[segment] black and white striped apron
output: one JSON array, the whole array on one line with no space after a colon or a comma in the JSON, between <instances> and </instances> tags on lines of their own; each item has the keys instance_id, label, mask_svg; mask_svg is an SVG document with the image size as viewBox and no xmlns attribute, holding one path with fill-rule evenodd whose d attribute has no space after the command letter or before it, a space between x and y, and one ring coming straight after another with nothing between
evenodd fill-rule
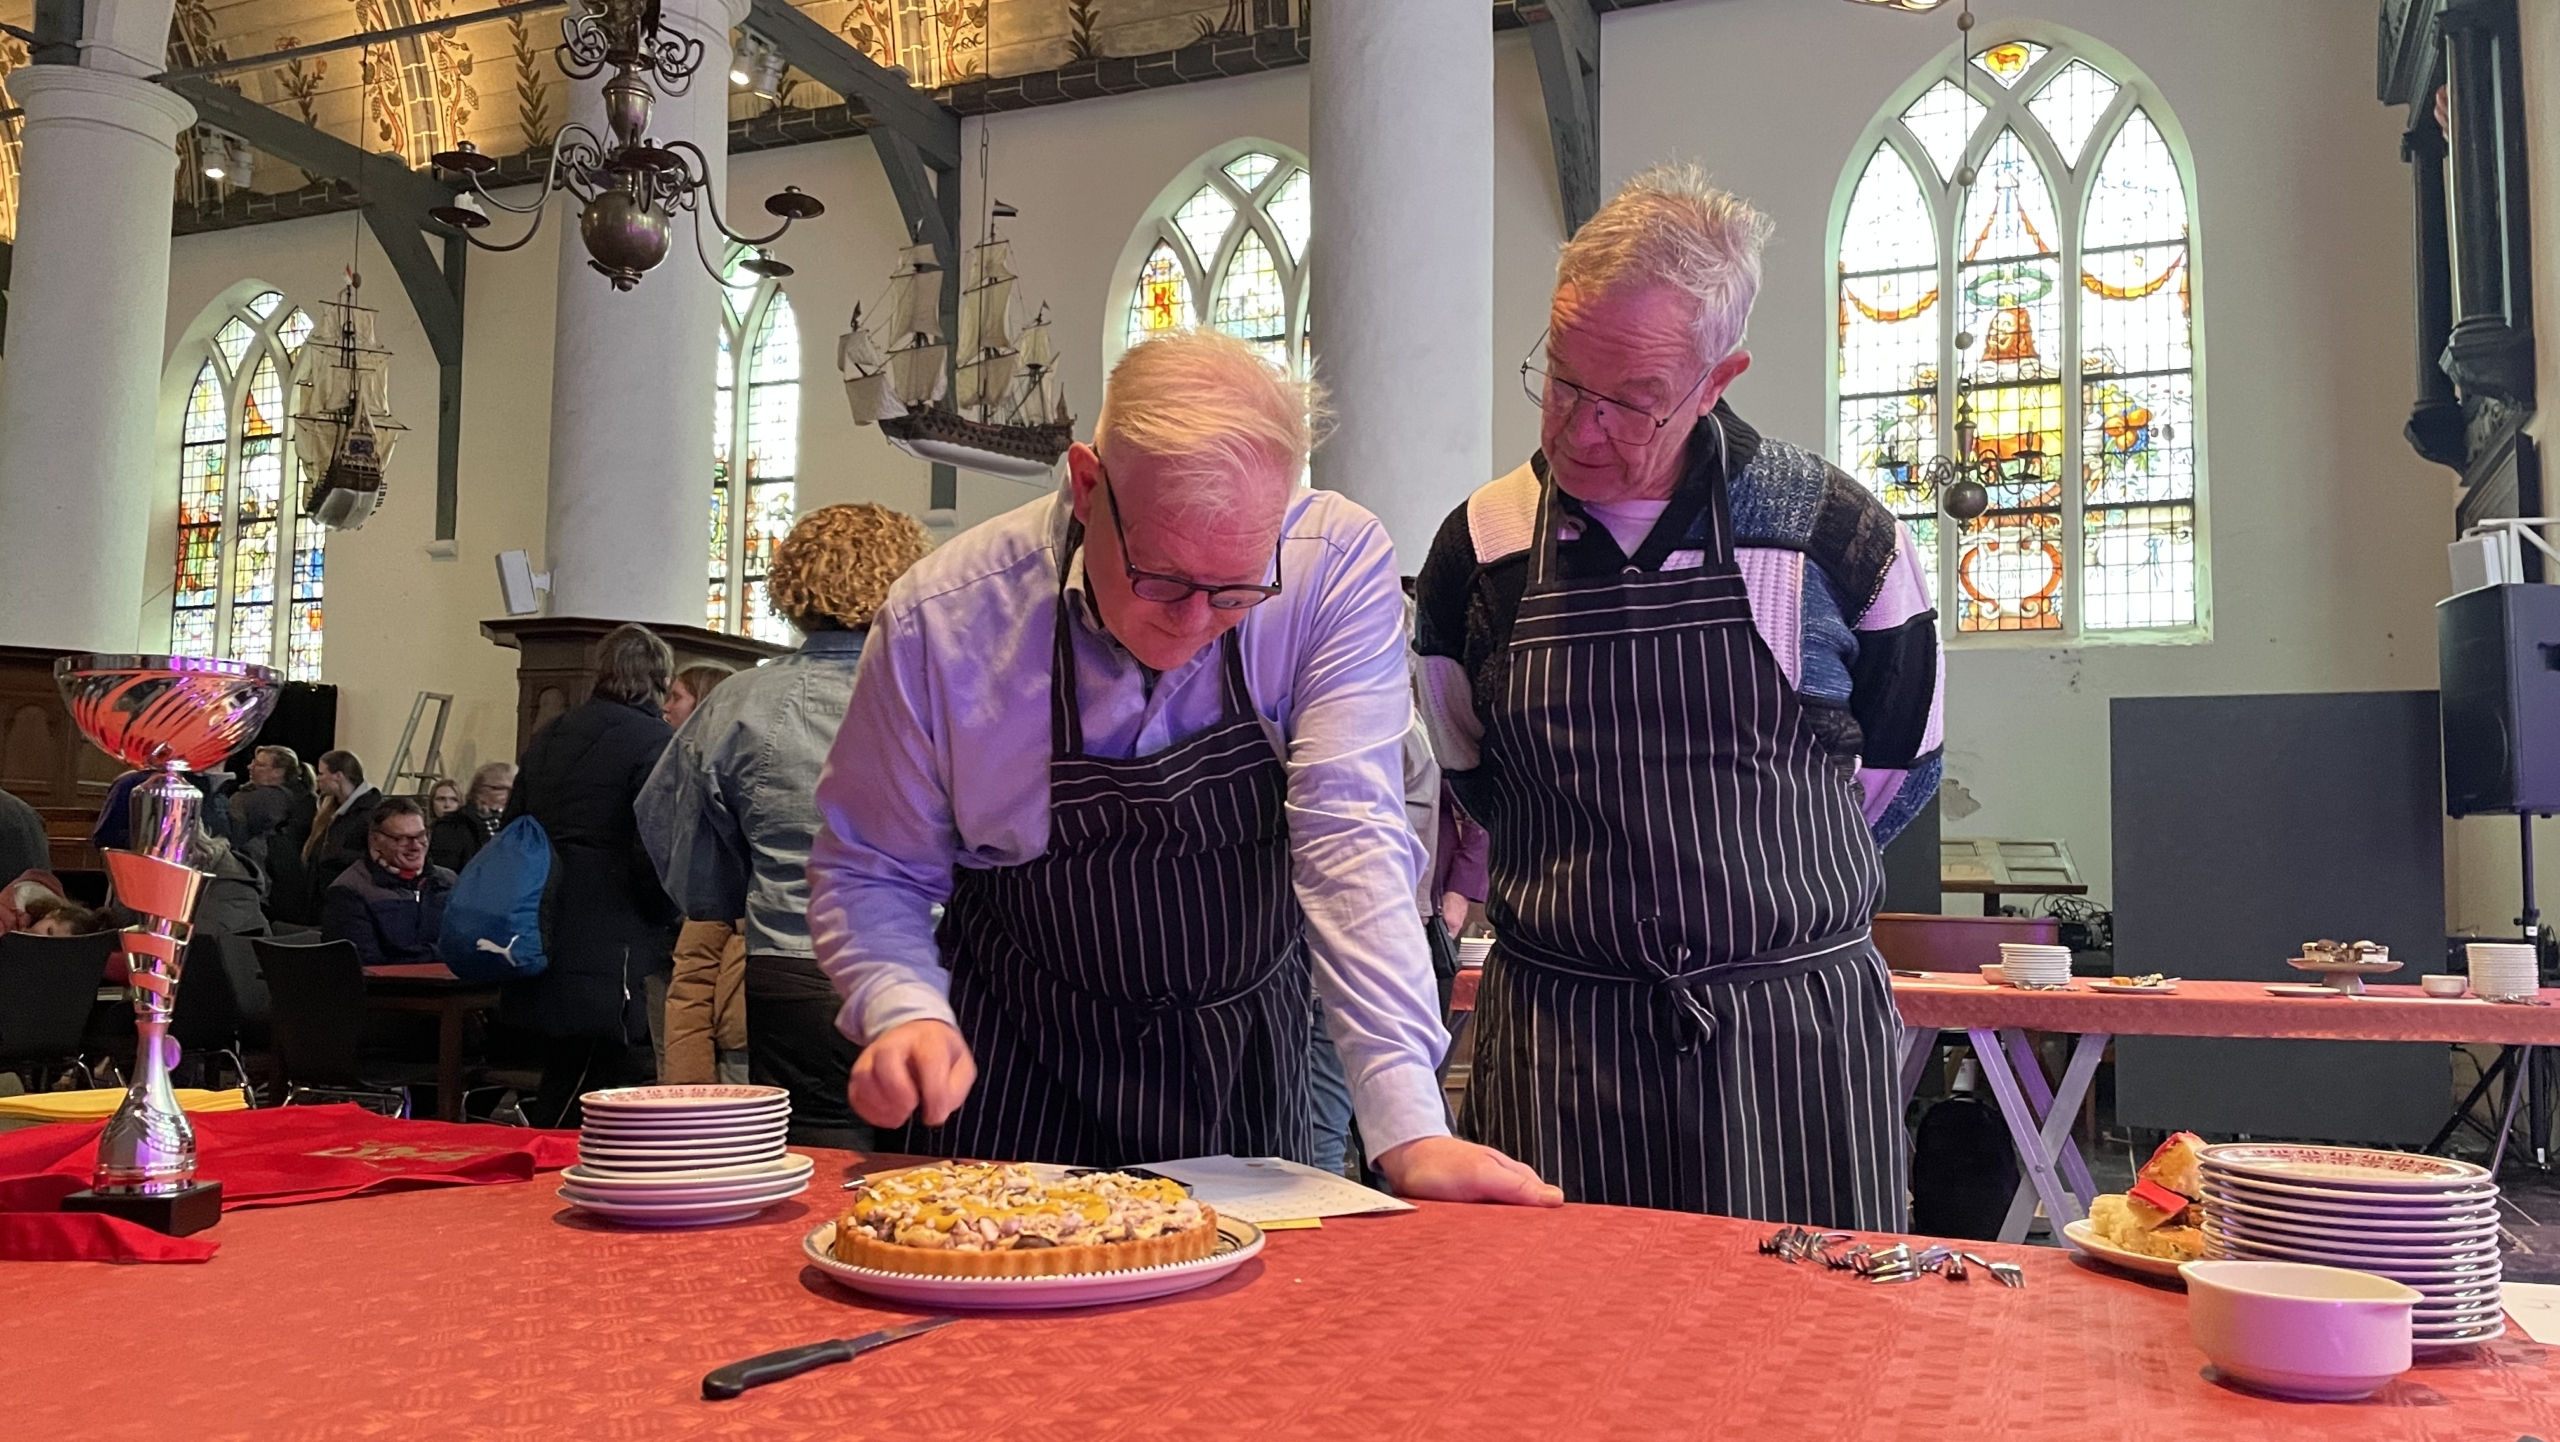
<instances>
[{"instance_id":1,"label":"black and white striped apron","mask_svg":"<svg viewBox=\"0 0 2560 1442\"><path fill-rule=\"evenodd\" d=\"M1060 593L1053 660L1049 843L1043 855L1013 867L961 870L940 927L953 1007L980 1072L971 1094L942 1128L907 1127L897 1149L932 1155L1114 1167L1219 1153L1308 1159L1313 1148L1306 1084L1310 981L1288 858L1284 768L1252 707L1235 632L1222 637L1222 721L1154 755L1115 760L1084 753L1067 595Z\"/></svg>"},{"instance_id":2,"label":"black and white striped apron","mask_svg":"<svg viewBox=\"0 0 2560 1442\"><path fill-rule=\"evenodd\" d=\"M1489 709L1481 769L1470 788L1491 834L1489 915L1498 939L1481 984L1462 1133L1525 1161L1577 1201L1701 1211L1830 1227L1900 1230L1905 1220L1905 1144L1893 1071L1899 1027L1885 968L1866 937L1881 873L1853 776L1819 745L1793 689L1757 630L1733 551L1725 482L1716 482L1702 567L1565 580L1555 556L1557 489L1543 478L1529 578L1509 642L1507 678Z\"/></svg>"}]
</instances>

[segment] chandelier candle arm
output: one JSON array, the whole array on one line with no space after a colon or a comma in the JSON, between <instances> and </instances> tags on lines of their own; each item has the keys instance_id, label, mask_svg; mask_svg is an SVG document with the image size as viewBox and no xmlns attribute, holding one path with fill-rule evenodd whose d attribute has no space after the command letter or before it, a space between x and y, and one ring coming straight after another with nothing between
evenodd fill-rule
<instances>
[{"instance_id":1,"label":"chandelier candle arm","mask_svg":"<svg viewBox=\"0 0 2560 1442\"><path fill-rule=\"evenodd\" d=\"M431 158L436 169L464 177L469 190L429 214L478 248L501 253L522 248L538 233L552 192L563 191L579 200L579 231L593 267L618 290L630 290L666 257L677 210L693 214L695 255L716 281L724 270L706 251L700 225L705 214L723 237L759 252L747 265L760 275L789 275L790 268L765 250L796 222L823 214L823 203L792 186L766 199L765 210L782 222L765 236L748 236L730 227L709 184L714 168L699 146L682 138L661 146L648 137L657 97L684 95L706 52L703 40L664 29L657 0L588 0L565 17L556 59L564 73L578 81L609 73L601 90L609 141L574 121L555 132L539 200L525 208L492 197L483 180L497 165L467 142ZM532 228L512 243L484 242L474 233L490 225L485 206L533 218Z\"/></svg>"}]
</instances>

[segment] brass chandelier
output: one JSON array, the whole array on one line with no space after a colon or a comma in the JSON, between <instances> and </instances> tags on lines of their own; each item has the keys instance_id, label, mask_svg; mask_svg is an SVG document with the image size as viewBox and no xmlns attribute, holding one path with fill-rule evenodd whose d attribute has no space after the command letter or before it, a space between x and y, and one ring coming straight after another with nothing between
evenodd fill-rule
<instances>
[{"instance_id":1,"label":"brass chandelier","mask_svg":"<svg viewBox=\"0 0 2560 1442\"><path fill-rule=\"evenodd\" d=\"M585 0L564 17L557 61L570 79L582 81L611 72L602 89L609 141L576 121L565 124L555 133L541 196L529 205L511 205L490 194L482 182L499 164L467 141L431 157L437 171L460 177L470 186L429 215L461 232L473 246L496 253L521 249L539 232L552 191L565 189L580 202L579 230L590 262L618 290L629 291L666 257L678 211L692 213L696 255L717 280L723 270L702 247L704 221L729 241L755 251L741 267L760 276L785 276L793 271L767 249L797 221L822 215L823 203L792 185L765 199L764 209L781 223L761 237L743 234L727 224L709 184L710 167L701 148L687 140L659 143L648 136L657 94L683 96L705 54L703 41L662 29L660 0ZM511 243L487 243L474 234L491 225L490 209L532 217L531 227Z\"/></svg>"}]
</instances>

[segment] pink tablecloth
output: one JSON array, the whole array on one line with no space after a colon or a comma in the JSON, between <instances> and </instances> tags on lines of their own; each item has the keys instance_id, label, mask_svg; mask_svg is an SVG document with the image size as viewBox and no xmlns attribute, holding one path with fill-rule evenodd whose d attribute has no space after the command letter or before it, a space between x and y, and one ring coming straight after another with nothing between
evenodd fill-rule
<instances>
[{"instance_id":1,"label":"pink tablecloth","mask_svg":"<svg viewBox=\"0 0 2560 1442\"><path fill-rule=\"evenodd\" d=\"M1977 976L1931 972L1926 980L1894 977L1895 1000L1906 1024L1951 1029L1986 1027L2069 1033L2560 1045L2560 1007L2494 1004L2470 999L2428 999L2416 986L2369 986L2366 996L2305 998L2269 995L2263 982L2182 980L2174 993L2154 995L2112 994L2091 991L2087 979L2076 979L2068 992L2031 992L1987 984Z\"/></svg>"},{"instance_id":2,"label":"pink tablecloth","mask_svg":"<svg viewBox=\"0 0 2560 1442\"><path fill-rule=\"evenodd\" d=\"M1012 1439L1185 1438L1626 1439L1672 1437L2271 1442L2275 1439L2500 1439L2560 1435L2560 1390L2547 1351L2519 1337L2424 1364L2368 1403L2333 1405L2278 1402L2217 1385L2188 1338L2182 1295L2041 1249L1972 1245L2025 1267L2026 1290L1935 1279L1889 1287L1753 1254L1763 1223L1592 1207L1544 1211L1443 1205L1271 1235L1265 1254L1225 1282L1178 1299L1093 1312L984 1317L721 1404L699 1399L703 1372L769 1349L865 1332L912 1314L843 1291L799 1256L800 1237L834 1208L846 1155L821 1152L816 1189L745 1224L669 1234L611 1230L563 1208L548 1182L424 1191L225 1216L222 1254L202 1267L0 1266L0 1288L18 1317L72 1320L17 1328L8 1343L7 1435L96 1441L305 1437ZM111 1331L159 1341L130 1356L99 1341Z\"/></svg>"}]
</instances>

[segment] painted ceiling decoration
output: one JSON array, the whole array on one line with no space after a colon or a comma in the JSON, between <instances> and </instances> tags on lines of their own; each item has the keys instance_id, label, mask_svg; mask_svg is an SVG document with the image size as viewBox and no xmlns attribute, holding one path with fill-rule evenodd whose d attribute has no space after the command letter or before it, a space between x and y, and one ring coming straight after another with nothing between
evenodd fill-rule
<instances>
[{"instance_id":1,"label":"painted ceiling decoration","mask_svg":"<svg viewBox=\"0 0 2560 1442\"><path fill-rule=\"evenodd\" d=\"M963 114L1015 109L1305 63L1309 0L793 0L795 6ZM554 130L567 111L566 80L551 58L560 36L557 12L533 11L351 48L224 71L220 81L245 96L367 150L394 153L420 171L430 154L467 140L492 157L518 158ZM167 54L172 70L214 65L495 8L495 0L177 0ZM176 200L178 233L351 207L353 197L272 160L217 179L205 175L204 152L221 141L199 132L183 137ZM833 91L791 70L769 96L732 90L732 150L757 149L863 133L864 116ZM14 233L18 120L0 120L0 240ZM0 21L31 28L36 0L0 0ZM0 41L0 110L9 72L28 61L23 45ZM1519 26L1517 0L1489 0L1496 29ZM1595 11L1633 8L1656 0L1594 0Z\"/></svg>"}]
</instances>

